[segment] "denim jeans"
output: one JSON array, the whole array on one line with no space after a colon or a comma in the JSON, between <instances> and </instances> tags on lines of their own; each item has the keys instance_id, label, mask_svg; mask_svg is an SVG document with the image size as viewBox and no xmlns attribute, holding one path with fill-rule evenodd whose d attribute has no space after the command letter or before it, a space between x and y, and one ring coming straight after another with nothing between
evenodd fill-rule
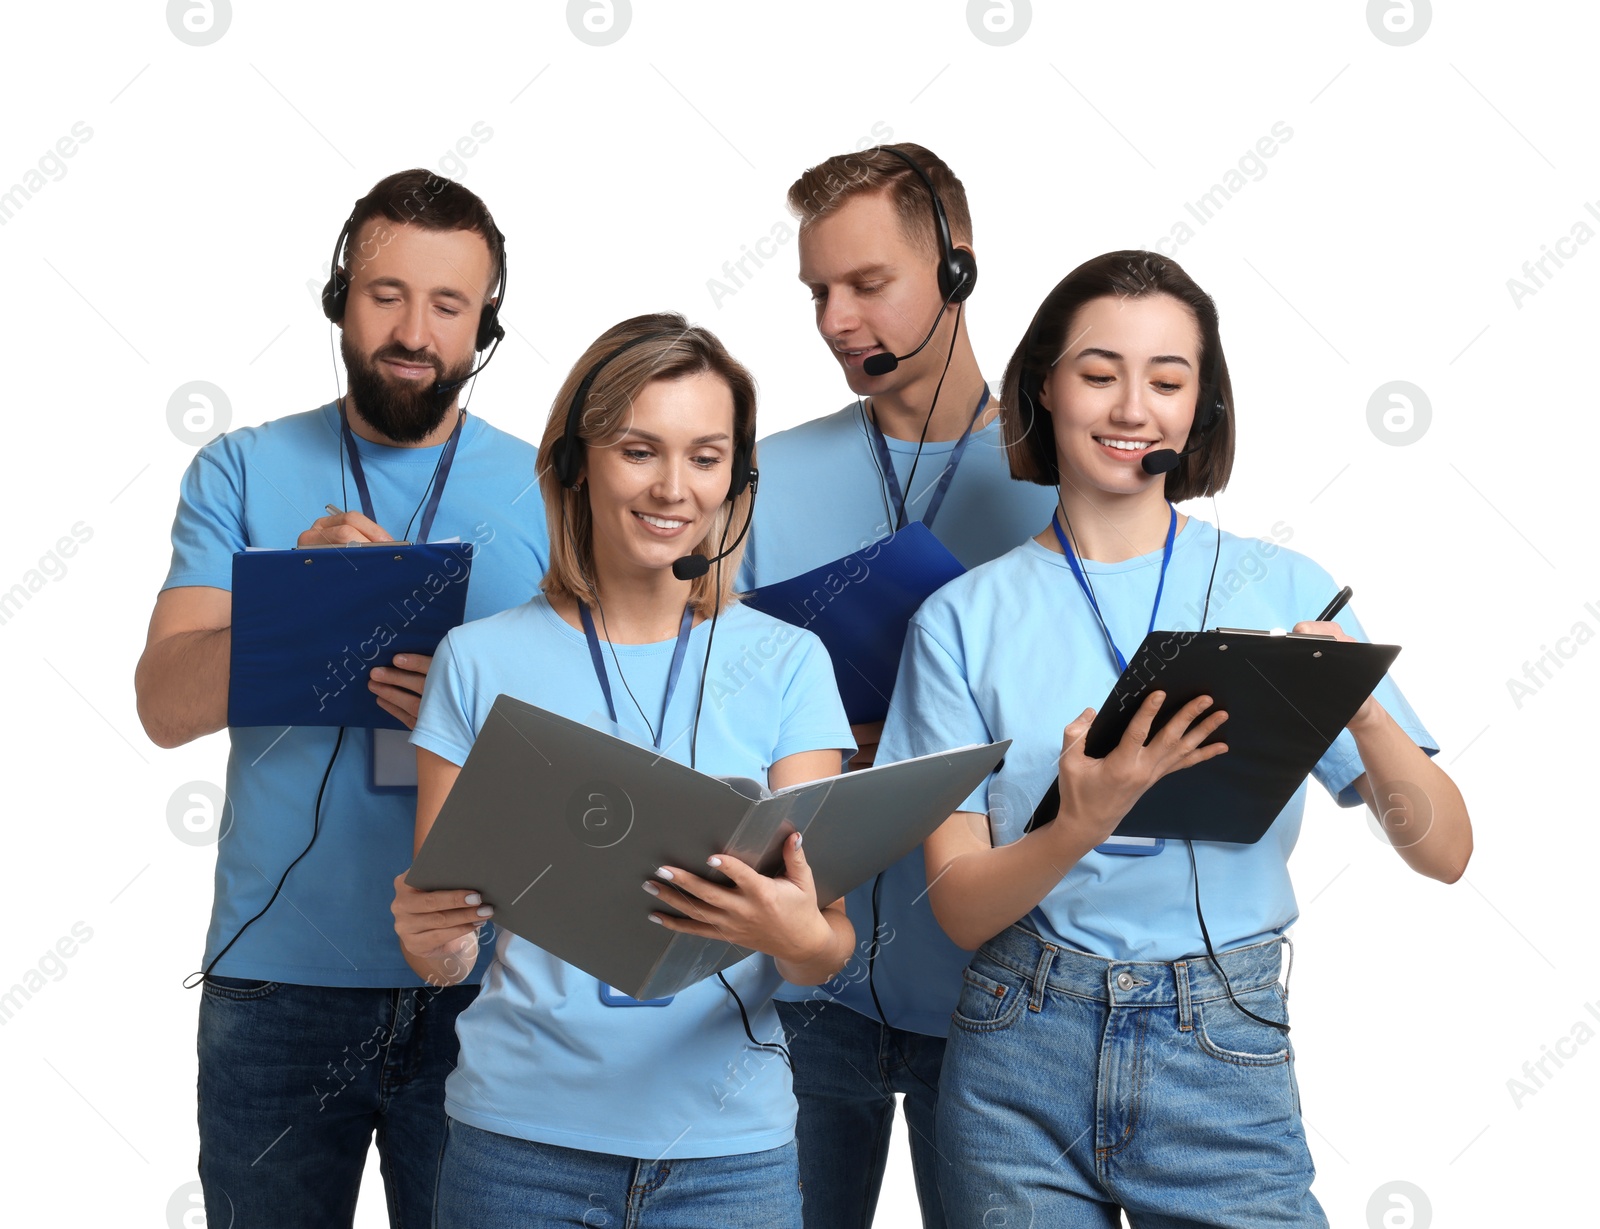
<instances>
[{"instance_id":1,"label":"denim jeans","mask_svg":"<svg viewBox=\"0 0 1600 1229\"><path fill-rule=\"evenodd\" d=\"M890 1028L847 1007L818 999L776 1003L794 1063L794 1091L798 1104L797 1141L807 1229L864 1229L872 1224L885 1169L895 1113L894 1093L903 1093L914 1176L925 1229L941 1229L944 1225L937 1171L940 1161L934 1146L934 1117L946 1039Z\"/></svg>"},{"instance_id":2,"label":"denim jeans","mask_svg":"<svg viewBox=\"0 0 1600 1229\"><path fill-rule=\"evenodd\" d=\"M653 1161L564 1148L481 1130L455 1119L448 1119L447 1138L438 1168L436 1229L484 1229L495 1225L564 1226L585 1229L797 1229L802 1225L794 1143L759 1152L718 1157Z\"/></svg>"},{"instance_id":3,"label":"denim jeans","mask_svg":"<svg viewBox=\"0 0 1600 1229\"><path fill-rule=\"evenodd\" d=\"M1140 1229L1176 1229L1180 1226L1327 1226L1310 1186L1315 1173L1303 1130L1291 1048L1286 1035L1245 1015L1230 1001L1222 980L1206 956L1165 963L1114 961L1059 948L1014 925L981 948L969 966L948 1045L937 1118L937 1144L951 1165L940 1173L947 1218L958 1229L999 1224L1115 1229L1120 1207ZM1261 1017L1286 1023L1285 995L1278 983L1281 941L1275 940L1219 954L1239 1003Z\"/></svg>"},{"instance_id":4,"label":"denim jeans","mask_svg":"<svg viewBox=\"0 0 1600 1229\"><path fill-rule=\"evenodd\" d=\"M438 1160L444 1136L443 1084L457 1057L456 1017L475 998L477 987L386 989L323 987L211 977L205 983L198 1017L200 1172L209 1224L245 1229L261 1226L350 1226L369 1147L375 1131L392 1227L419 1229L431 1224Z\"/></svg>"}]
</instances>

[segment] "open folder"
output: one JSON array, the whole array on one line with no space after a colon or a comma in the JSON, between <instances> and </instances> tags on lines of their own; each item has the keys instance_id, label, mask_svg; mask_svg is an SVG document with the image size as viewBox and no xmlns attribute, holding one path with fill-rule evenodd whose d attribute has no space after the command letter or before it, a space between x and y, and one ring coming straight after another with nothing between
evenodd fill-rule
<instances>
[{"instance_id":1,"label":"open folder","mask_svg":"<svg viewBox=\"0 0 1600 1229\"><path fill-rule=\"evenodd\" d=\"M367 683L371 667L389 664L397 653L433 654L446 632L464 620L473 544L456 541L427 544L386 544L238 552L233 557L232 625L228 712L229 726L291 725L402 729L404 724L381 709Z\"/></svg>"},{"instance_id":2,"label":"open folder","mask_svg":"<svg viewBox=\"0 0 1600 1229\"><path fill-rule=\"evenodd\" d=\"M1387 672L1400 651L1399 646L1339 641L1320 635L1280 635L1241 629L1223 629L1207 632L1150 632L1098 711L1085 738L1085 754L1103 758L1117 746L1138 707L1153 690L1167 693L1151 729L1158 732L1179 708L1205 694L1229 717L1204 743L1225 742L1229 750L1219 756L1161 778L1142 795L1115 830L1115 836L1251 843L1258 841ZM1054 781L1027 825L1027 831L1053 820L1060 807L1059 781Z\"/></svg>"},{"instance_id":3,"label":"open folder","mask_svg":"<svg viewBox=\"0 0 1600 1229\"><path fill-rule=\"evenodd\" d=\"M724 941L674 933L647 921L649 913L668 910L641 887L666 863L726 884L726 878L704 865L712 853L729 853L769 875L783 869L782 842L800 830L821 904L837 899L915 849L998 764L1010 743L974 746L768 792L749 778L713 778L642 747L502 694L497 699L406 880L421 890L475 888L495 910L494 922L638 1000L667 997L751 954Z\"/></svg>"},{"instance_id":4,"label":"open folder","mask_svg":"<svg viewBox=\"0 0 1600 1229\"><path fill-rule=\"evenodd\" d=\"M745 604L768 615L813 631L828 649L847 716L852 723L877 722L886 717L909 621L926 598L966 570L922 522L913 522L878 543L790 579L761 587L743 598Z\"/></svg>"}]
</instances>

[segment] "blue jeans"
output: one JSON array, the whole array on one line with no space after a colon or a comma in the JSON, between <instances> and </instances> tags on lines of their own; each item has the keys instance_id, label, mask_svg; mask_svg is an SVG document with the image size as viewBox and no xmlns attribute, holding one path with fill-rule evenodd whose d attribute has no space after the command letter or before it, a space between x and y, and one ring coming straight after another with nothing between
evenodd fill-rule
<instances>
[{"instance_id":1,"label":"blue jeans","mask_svg":"<svg viewBox=\"0 0 1600 1229\"><path fill-rule=\"evenodd\" d=\"M1286 1035L1239 1012L1207 957L1163 963L1113 961L1057 947L1014 925L980 949L968 969L948 1045L937 1118L937 1142L952 1166L941 1171L945 1208L951 1226L1038 1225L1115 1229L1120 1207L1140 1229L1176 1229L1181 1226L1327 1226L1327 1221L1309 1188L1315 1173L1303 1130L1291 1049ZM1276 940L1219 954L1239 1003L1266 1019L1286 1023L1285 995L1278 983L1281 943Z\"/></svg>"},{"instance_id":2,"label":"blue jeans","mask_svg":"<svg viewBox=\"0 0 1600 1229\"><path fill-rule=\"evenodd\" d=\"M939 1192L939 1156L934 1145L934 1122L945 1039L892 1028L821 997L801 1002L776 1002L794 1063L794 1091L798 1104L797 1141L807 1229L865 1229L872 1224L884 1174L895 1113L894 1093L903 1093L914 1176L925 1229L943 1229L945 1222Z\"/></svg>"},{"instance_id":3,"label":"blue jeans","mask_svg":"<svg viewBox=\"0 0 1600 1229\"><path fill-rule=\"evenodd\" d=\"M350 1226L369 1147L375 1130L392 1227L419 1229L431 1223L438 1161L444 1135L443 1085L457 1058L456 1017L475 998L477 987L382 989L323 987L212 977L205 982L198 1018L200 1166L208 1224L246 1229L256 1226Z\"/></svg>"},{"instance_id":4,"label":"blue jeans","mask_svg":"<svg viewBox=\"0 0 1600 1229\"><path fill-rule=\"evenodd\" d=\"M714 1225L739 1229L801 1229L800 1194L794 1144L758 1152L718 1157L652 1161L570 1149L485 1131L451 1118L438 1172L435 1229L483 1229L499 1225L566 1226L584 1229L707 1229Z\"/></svg>"}]
</instances>

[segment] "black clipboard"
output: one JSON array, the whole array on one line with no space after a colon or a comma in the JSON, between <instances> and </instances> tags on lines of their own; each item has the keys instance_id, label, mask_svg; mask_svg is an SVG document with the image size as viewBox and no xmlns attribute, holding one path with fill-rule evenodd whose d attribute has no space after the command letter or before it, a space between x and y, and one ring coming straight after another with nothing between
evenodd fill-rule
<instances>
[{"instance_id":1,"label":"black clipboard","mask_svg":"<svg viewBox=\"0 0 1600 1229\"><path fill-rule=\"evenodd\" d=\"M1138 800L1114 832L1116 836L1199 840L1246 844L1257 842L1390 668L1400 646L1339 641L1320 635L1282 635L1244 629L1220 629L1208 632L1150 632L1092 721L1085 742L1086 753L1101 759L1116 747L1137 709L1152 690L1168 693L1151 729L1160 730L1176 711L1200 695L1210 695L1230 717L1205 743L1227 742L1227 753L1160 779ZM1060 804L1059 781L1053 781L1024 831L1052 822Z\"/></svg>"}]
</instances>

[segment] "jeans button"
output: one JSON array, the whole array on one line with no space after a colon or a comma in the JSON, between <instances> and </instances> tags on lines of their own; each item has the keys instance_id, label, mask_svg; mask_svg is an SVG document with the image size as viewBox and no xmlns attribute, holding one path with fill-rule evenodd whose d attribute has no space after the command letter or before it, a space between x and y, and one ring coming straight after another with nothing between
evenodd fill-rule
<instances>
[{"instance_id":1,"label":"jeans button","mask_svg":"<svg viewBox=\"0 0 1600 1229\"><path fill-rule=\"evenodd\" d=\"M1127 971L1123 971L1116 977L1116 983L1119 988L1124 991L1130 990L1135 985L1135 979L1131 973Z\"/></svg>"}]
</instances>

